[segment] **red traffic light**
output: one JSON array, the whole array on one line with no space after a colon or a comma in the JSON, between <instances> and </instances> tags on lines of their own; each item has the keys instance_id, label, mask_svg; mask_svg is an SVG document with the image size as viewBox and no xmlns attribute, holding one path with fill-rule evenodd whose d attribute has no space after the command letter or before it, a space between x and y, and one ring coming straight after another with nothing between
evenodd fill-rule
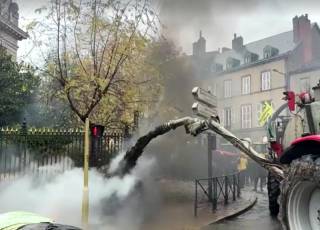
<instances>
[{"instance_id":1,"label":"red traffic light","mask_svg":"<svg viewBox=\"0 0 320 230\"><path fill-rule=\"evenodd\" d=\"M95 125L95 127L93 127L92 134L93 136L97 136L98 129Z\"/></svg>"},{"instance_id":2,"label":"red traffic light","mask_svg":"<svg viewBox=\"0 0 320 230\"><path fill-rule=\"evenodd\" d=\"M104 129L104 126L100 125L96 125L92 124L90 129L91 131L91 135L94 137L102 137Z\"/></svg>"}]
</instances>

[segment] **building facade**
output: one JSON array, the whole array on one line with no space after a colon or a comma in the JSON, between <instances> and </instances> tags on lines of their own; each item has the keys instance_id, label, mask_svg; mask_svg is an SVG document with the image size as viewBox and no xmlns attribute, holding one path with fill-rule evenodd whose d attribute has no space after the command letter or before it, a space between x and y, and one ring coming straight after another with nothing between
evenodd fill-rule
<instances>
[{"instance_id":1,"label":"building facade","mask_svg":"<svg viewBox=\"0 0 320 230\"><path fill-rule=\"evenodd\" d=\"M16 3L11 0L0 0L0 45L5 48L9 54L11 54L15 59L17 55L18 43L18 42L28 37L27 33L20 29L18 24L19 22L19 9L17 3Z\"/></svg>"},{"instance_id":2,"label":"building facade","mask_svg":"<svg viewBox=\"0 0 320 230\"><path fill-rule=\"evenodd\" d=\"M253 142L262 143L266 135L266 129L264 124L259 121L260 115L265 105L271 105L274 111L284 103L283 99L283 92L292 87L300 87L302 79L306 79L306 75L310 74L310 70L307 74L307 66L320 64L320 30L316 23L311 24L307 14L302 16L293 18L293 30L274 35L245 45L243 37L235 35L232 41L232 48L224 48L211 52L205 52L205 40L201 34L198 41L193 44L193 58L207 64L202 67L202 87L210 89L218 97L218 110L221 121L225 127L242 138L250 138ZM319 77L320 70L313 69L312 75Z\"/></svg>"},{"instance_id":3,"label":"building facade","mask_svg":"<svg viewBox=\"0 0 320 230\"><path fill-rule=\"evenodd\" d=\"M301 92L311 92L312 94L312 88L318 84L320 80L320 65L316 65L314 66L307 66L298 70L294 71L290 73L290 90L291 90L298 93Z\"/></svg>"}]
</instances>

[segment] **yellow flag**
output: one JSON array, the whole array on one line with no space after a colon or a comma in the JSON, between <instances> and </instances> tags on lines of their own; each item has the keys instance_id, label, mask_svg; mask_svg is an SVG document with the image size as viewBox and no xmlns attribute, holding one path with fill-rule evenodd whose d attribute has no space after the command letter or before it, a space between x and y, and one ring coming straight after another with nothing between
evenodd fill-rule
<instances>
[{"instance_id":1,"label":"yellow flag","mask_svg":"<svg viewBox=\"0 0 320 230\"><path fill-rule=\"evenodd\" d=\"M259 118L259 122L262 127L272 115L273 113L273 109L270 103L266 102L264 102L263 110L262 111Z\"/></svg>"}]
</instances>

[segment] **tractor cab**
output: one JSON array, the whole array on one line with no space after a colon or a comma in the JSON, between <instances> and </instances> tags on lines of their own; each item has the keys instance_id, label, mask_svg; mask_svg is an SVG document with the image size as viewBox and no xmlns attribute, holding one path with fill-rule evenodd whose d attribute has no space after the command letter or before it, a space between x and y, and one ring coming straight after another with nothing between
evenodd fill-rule
<instances>
[{"instance_id":1,"label":"tractor cab","mask_svg":"<svg viewBox=\"0 0 320 230\"><path fill-rule=\"evenodd\" d=\"M275 157L283 164L289 164L294 160L304 155L311 155L315 156L320 154L319 150L320 146L320 81L317 86L313 87L314 95L304 92L296 95L293 91L285 92L284 99L288 102L278 109L282 111L275 111L276 116L273 116L268 123L269 139L270 145Z\"/></svg>"}]
</instances>

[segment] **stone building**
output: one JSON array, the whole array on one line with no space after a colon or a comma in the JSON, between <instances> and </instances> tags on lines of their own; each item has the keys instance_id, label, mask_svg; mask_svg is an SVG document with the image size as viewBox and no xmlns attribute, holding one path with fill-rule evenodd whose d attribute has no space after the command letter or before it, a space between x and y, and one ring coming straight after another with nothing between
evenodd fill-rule
<instances>
[{"instance_id":1,"label":"stone building","mask_svg":"<svg viewBox=\"0 0 320 230\"><path fill-rule=\"evenodd\" d=\"M20 29L18 24L19 22L19 8L17 4L11 0L0 0L0 45L6 48L9 54L10 54L15 58L16 58L18 46L18 41L20 41L27 38L28 37L27 33Z\"/></svg>"},{"instance_id":2,"label":"stone building","mask_svg":"<svg viewBox=\"0 0 320 230\"><path fill-rule=\"evenodd\" d=\"M211 52L206 52L205 43L205 39L201 34L199 40L193 44L193 55L194 63L206 63L201 65L197 78L201 78L203 88L209 88L217 96L219 115L224 126L236 134L243 138L250 137L254 142L261 143L264 138L265 140L266 130L259 122L259 117L265 102L269 102L275 110L284 103L283 99L283 92L292 85L297 85L294 81L293 75L307 71L309 66L317 66L320 62L320 31L318 25L310 22L307 15L293 17L293 29L288 31L265 38L260 40L245 44L244 38L235 34L232 43L232 48L224 48ZM316 75L320 73L313 70Z\"/></svg>"},{"instance_id":3,"label":"stone building","mask_svg":"<svg viewBox=\"0 0 320 230\"><path fill-rule=\"evenodd\" d=\"M316 64L303 66L303 67L297 70L290 73L290 90L294 91L295 93L304 92L309 92L313 93L312 88L318 84L320 80L320 63Z\"/></svg>"}]
</instances>

